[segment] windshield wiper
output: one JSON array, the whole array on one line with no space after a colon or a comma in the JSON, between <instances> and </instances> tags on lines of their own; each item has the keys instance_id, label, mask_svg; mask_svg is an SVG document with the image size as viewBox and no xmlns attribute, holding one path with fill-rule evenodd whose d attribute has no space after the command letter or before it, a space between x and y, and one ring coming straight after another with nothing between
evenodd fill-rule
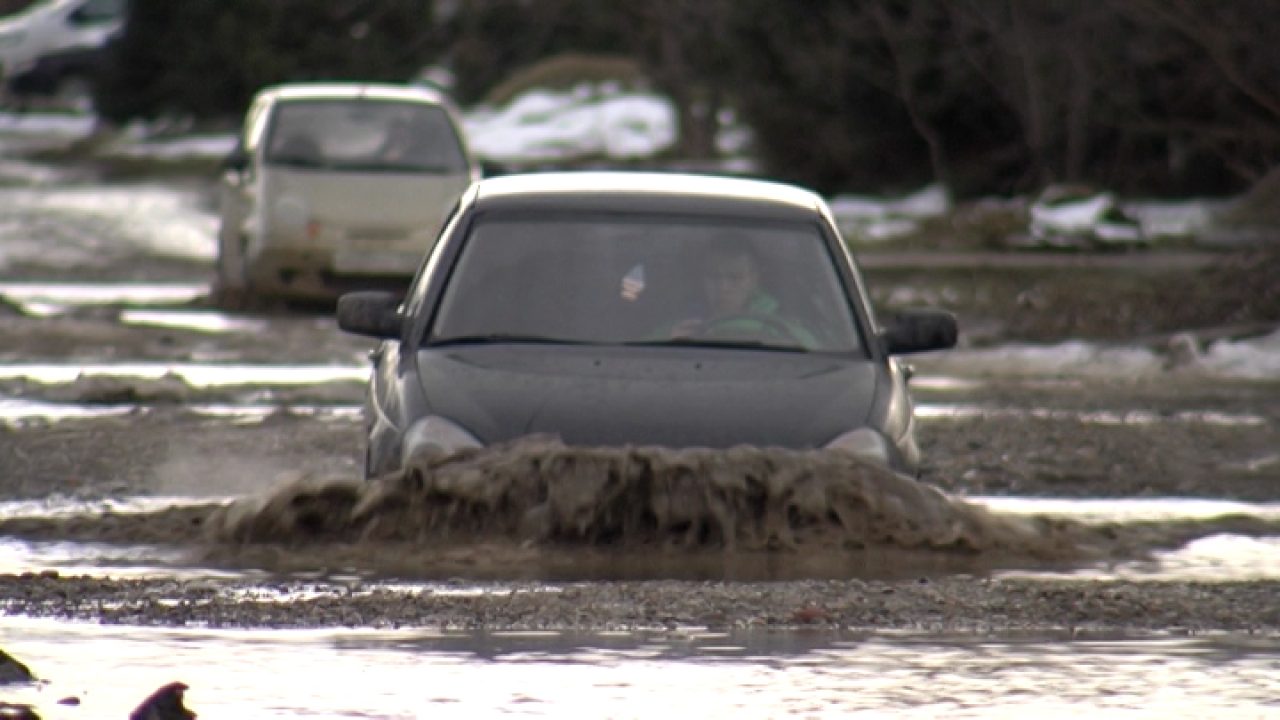
<instances>
[{"instance_id":1,"label":"windshield wiper","mask_svg":"<svg viewBox=\"0 0 1280 720\"><path fill-rule=\"evenodd\" d=\"M430 347L441 347L463 345L476 345L509 343L583 346L597 344L588 341L568 339L548 336L500 333L463 335L441 338L429 338L424 345Z\"/></svg>"},{"instance_id":2,"label":"windshield wiper","mask_svg":"<svg viewBox=\"0 0 1280 720\"><path fill-rule=\"evenodd\" d=\"M656 340L630 341L622 344L627 346L646 347L678 346L687 347L708 347L734 349L759 349L794 352L810 352L806 348L796 345L785 345L755 340L700 338L685 337Z\"/></svg>"},{"instance_id":3,"label":"windshield wiper","mask_svg":"<svg viewBox=\"0 0 1280 720\"><path fill-rule=\"evenodd\" d=\"M488 333L436 338L430 338L424 343L424 347L442 347L509 343L518 344L541 344L567 346L613 346L636 347L661 347L668 346L781 351L785 352L806 353L811 351L798 345L785 345L754 340L679 338L656 340L616 342L599 342L548 336L502 333Z\"/></svg>"}]
</instances>

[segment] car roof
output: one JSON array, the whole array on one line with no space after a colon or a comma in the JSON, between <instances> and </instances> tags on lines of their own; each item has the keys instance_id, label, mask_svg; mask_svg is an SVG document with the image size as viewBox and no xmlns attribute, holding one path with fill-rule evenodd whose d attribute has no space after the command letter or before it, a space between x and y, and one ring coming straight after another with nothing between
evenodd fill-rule
<instances>
[{"instance_id":1,"label":"car roof","mask_svg":"<svg viewBox=\"0 0 1280 720\"><path fill-rule=\"evenodd\" d=\"M325 83L293 83L278 85L262 89L258 94L258 98L272 101L364 99L385 100L446 104L448 100L443 93L428 87L412 85L401 85L386 83L357 83L327 82Z\"/></svg>"},{"instance_id":2,"label":"car roof","mask_svg":"<svg viewBox=\"0 0 1280 720\"><path fill-rule=\"evenodd\" d=\"M747 214L812 220L815 214L828 214L825 201L814 192L801 187L780 182L749 178L673 172L613 171L567 171L514 174L483 179L474 188L476 206L481 209L520 208L628 210Z\"/></svg>"}]
</instances>

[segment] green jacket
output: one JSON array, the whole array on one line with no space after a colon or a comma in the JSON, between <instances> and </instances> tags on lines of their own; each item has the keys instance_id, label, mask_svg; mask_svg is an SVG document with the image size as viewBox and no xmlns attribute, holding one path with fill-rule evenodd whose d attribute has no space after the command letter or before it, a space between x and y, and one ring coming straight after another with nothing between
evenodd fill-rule
<instances>
[{"instance_id":1,"label":"green jacket","mask_svg":"<svg viewBox=\"0 0 1280 720\"><path fill-rule=\"evenodd\" d=\"M755 339L775 342L781 345L797 344L807 349L816 349L819 345L816 336L802 325L779 313L779 302L768 293L758 292L748 301L746 308L742 313L719 319L711 318L702 321L699 329L695 334L703 337L719 339Z\"/></svg>"}]
</instances>

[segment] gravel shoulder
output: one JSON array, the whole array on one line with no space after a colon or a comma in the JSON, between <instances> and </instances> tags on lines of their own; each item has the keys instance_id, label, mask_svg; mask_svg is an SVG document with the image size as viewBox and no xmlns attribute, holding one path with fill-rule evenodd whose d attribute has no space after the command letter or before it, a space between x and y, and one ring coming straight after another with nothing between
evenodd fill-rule
<instances>
[{"instance_id":1,"label":"gravel shoulder","mask_svg":"<svg viewBox=\"0 0 1280 720\"><path fill-rule=\"evenodd\" d=\"M93 579L44 575L0 575L0 598L7 613L117 624L247 628L318 627L432 628L446 630L568 630L591 631L674 629L722 630L812 628L869 631L895 630L962 633L1042 632L1073 640L1078 634L1177 633L1230 632L1273 636L1280 633L1280 605L1274 602L1280 582L1199 583L956 577L923 578L891 582L854 580L769 583L653 581L580 583L563 586L539 584L503 584L483 593L450 593L449 588L416 590L366 589L354 584L281 582L262 587L199 581Z\"/></svg>"}]
</instances>

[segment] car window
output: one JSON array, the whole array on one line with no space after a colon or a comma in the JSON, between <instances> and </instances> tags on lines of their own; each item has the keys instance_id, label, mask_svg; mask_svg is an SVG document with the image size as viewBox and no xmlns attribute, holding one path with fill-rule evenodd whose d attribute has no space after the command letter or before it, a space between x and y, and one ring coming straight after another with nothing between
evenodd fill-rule
<instances>
[{"instance_id":1,"label":"car window","mask_svg":"<svg viewBox=\"0 0 1280 720\"><path fill-rule=\"evenodd\" d=\"M309 100L280 102L275 109L268 132L265 159L268 164L340 170L454 174L466 172L468 165L452 121L443 108L423 103L373 100Z\"/></svg>"},{"instance_id":2,"label":"car window","mask_svg":"<svg viewBox=\"0 0 1280 720\"><path fill-rule=\"evenodd\" d=\"M728 218L714 220L638 214L607 214L580 216L496 215L489 213L473 222L442 295L433 325L426 337L427 344L506 337L582 343L753 342L773 347L838 352L864 352L849 301L818 224L751 222ZM739 292L730 286L746 278L740 250L749 253L755 277L738 310L715 314L718 295ZM702 324L707 336L682 335L680 329L694 322Z\"/></svg>"}]
</instances>

